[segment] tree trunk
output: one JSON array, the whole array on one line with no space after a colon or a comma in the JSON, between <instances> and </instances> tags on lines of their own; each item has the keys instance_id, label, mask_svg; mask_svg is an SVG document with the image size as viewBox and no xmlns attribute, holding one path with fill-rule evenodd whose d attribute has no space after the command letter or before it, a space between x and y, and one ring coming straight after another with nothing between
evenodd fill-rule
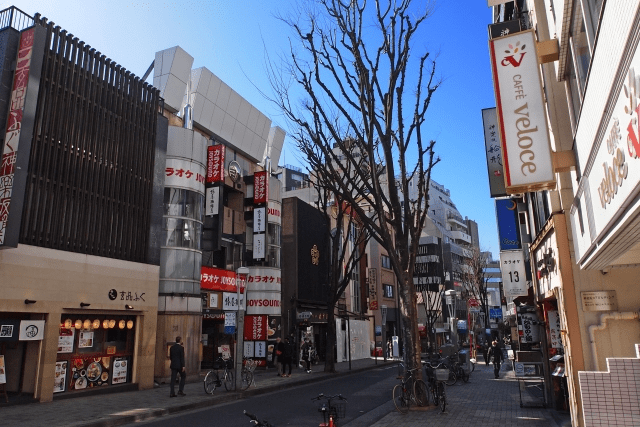
<instances>
[{"instance_id":1,"label":"tree trunk","mask_svg":"<svg viewBox=\"0 0 640 427\"><path fill-rule=\"evenodd\" d=\"M421 368L420 352L421 353L417 320L417 297L412 277L408 272L404 272L403 277L403 284L400 301L401 314L404 345L404 353L403 357L406 364L407 369ZM422 369L419 369L417 377L422 378Z\"/></svg>"},{"instance_id":2,"label":"tree trunk","mask_svg":"<svg viewBox=\"0 0 640 427\"><path fill-rule=\"evenodd\" d=\"M335 373L335 359L336 337L336 331L334 305L330 304L327 310L327 341L325 359L325 364L324 371L326 372Z\"/></svg>"}]
</instances>

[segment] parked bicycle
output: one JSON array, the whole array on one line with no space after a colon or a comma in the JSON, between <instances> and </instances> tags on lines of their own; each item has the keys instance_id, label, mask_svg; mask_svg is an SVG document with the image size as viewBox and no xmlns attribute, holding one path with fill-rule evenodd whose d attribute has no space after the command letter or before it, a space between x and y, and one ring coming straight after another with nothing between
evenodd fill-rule
<instances>
[{"instance_id":1,"label":"parked bicycle","mask_svg":"<svg viewBox=\"0 0 640 427\"><path fill-rule=\"evenodd\" d=\"M243 413L252 420L249 422L257 427L275 427L267 422L266 420L261 420L259 419L254 415L244 410Z\"/></svg>"},{"instance_id":2,"label":"parked bicycle","mask_svg":"<svg viewBox=\"0 0 640 427\"><path fill-rule=\"evenodd\" d=\"M215 391L216 387L221 387L223 382L226 390L229 391L233 390L234 386L233 365L233 361L231 358L227 359L223 359L222 357L218 357L214 362L212 369L205 375L204 382L204 389L206 393L211 394ZM222 373L218 372L222 369Z\"/></svg>"},{"instance_id":3,"label":"parked bicycle","mask_svg":"<svg viewBox=\"0 0 640 427\"><path fill-rule=\"evenodd\" d=\"M318 411L322 413L323 421L318 427L338 427L338 421L345 417L347 399L340 394L331 396L326 396L322 393L311 400L321 401L321 405L318 407Z\"/></svg>"},{"instance_id":4,"label":"parked bicycle","mask_svg":"<svg viewBox=\"0 0 640 427\"><path fill-rule=\"evenodd\" d=\"M445 412L446 408L446 402L445 381L449 378L450 370L444 363L439 363L435 364L430 362L424 362L428 382L434 405L439 406L441 412Z\"/></svg>"},{"instance_id":5,"label":"parked bicycle","mask_svg":"<svg viewBox=\"0 0 640 427\"><path fill-rule=\"evenodd\" d=\"M253 359L247 358L243 358L243 366L241 372L242 385L241 387L243 391L247 389L254 381L255 377L254 376L254 372L257 366L257 362Z\"/></svg>"},{"instance_id":6,"label":"parked bicycle","mask_svg":"<svg viewBox=\"0 0 640 427\"><path fill-rule=\"evenodd\" d=\"M405 373L401 380L400 384L395 385L392 392L394 404L399 413L406 414L409 410L411 405L414 404L420 406L424 406L428 405L429 399L427 386L425 382L415 377L415 372L420 368L415 368L411 369L406 369ZM399 366L404 369L402 362Z\"/></svg>"},{"instance_id":7,"label":"parked bicycle","mask_svg":"<svg viewBox=\"0 0 640 427\"><path fill-rule=\"evenodd\" d=\"M469 373L466 372L463 365L459 360L459 358L455 355L451 355L453 356L449 356L449 365L451 370L452 368L454 372L457 379L462 379L465 383L469 381Z\"/></svg>"}]
</instances>

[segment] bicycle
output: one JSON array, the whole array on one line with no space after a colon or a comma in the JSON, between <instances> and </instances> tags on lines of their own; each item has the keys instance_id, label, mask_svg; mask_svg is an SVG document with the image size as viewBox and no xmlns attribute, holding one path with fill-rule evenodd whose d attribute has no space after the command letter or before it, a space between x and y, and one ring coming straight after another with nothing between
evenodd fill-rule
<instances>
[{"instance_id":1,"label":"bicycle","mask_svg":"<svg viewBox=\"0 0 640 427\"><path fill-rule=\"evenodd\" d=\"M447 379L445 381L446 386L452 386L456 384L458 377L457 369L455 365L455 356L448 356L440 359L437 363L441 364L449 370L449 374Z\"/></svg>"},{"instance_id":2,"label":"bicycle","mask_svg":"<svg viewBox=\"0 0 640 427\"><path fill-rule=\"evenodd\" d=\"M243 366L241 372L241 377L242 381L241 390L243 391L249 388L252 383L254 383L254 372L257 366L257 362L255 360L248 358L243 358Z\"/></svg>"},{"instance_id":3,"label":"bicycle","mask_svg":"<svg viewBox=\"0 0 640 427\"><path fill-rule=\"evenodd\" d=\"M331 396L326 396L322 393L311 400L324 400L318 409L318 411L322 413L323 421L318 427L338 427L338 420L345 417L347 399L340 394ZM340 402L333 402L337 399Z\"/></svg>"},{"instance_id":4,"label":"bicycle","mask_svg":"<svg viewBox=\"0 0 640 427\"><path fill-rule=\"evenodd\" d=\"M465 371L462 363L458 360L457 361L455 356L450 356L451 367L452 367L456 376L456 378L458 378L462 379L465 383L469 381L469 376L471 375Z\"/></svg>"},{"instance_id":5,"label":"bicycle","mask_svg":"<svg viewBox=\"0 0 640 427\"><path fill-rule=\"evenodd\" d=\"M446 394L444 385L446 380L449 378L450 370L445 364L441 362L435 365L429 362L424 363L428 381L434 404L440 408L441 412L445 412L446 408Z\"/></svg>"},{"instance_id":6,"label":"bicycle","mask_svg":"<svg viewBox=\"0 0 640 427\"><path fill-rule=\"evenodd\" d=\"M223 359L222 357L218 357L214 362L212 369L207 372L204 379L204 389L207 394L211 394L215 391L216 387L221 387L222 383L224 383L225 389L230 392L234 387L233 372L233 359ZM221 379L218 370L224 369Z\"/></svg>"},{"instance_id":7,"label":"bicycle","mask_svg":"<svg viewBox=\"0 0 640 427\"><path fill-rule=\"evenodd\" d=\"M395 385L392 392L394 404L399 413L406 414L409 410L411 404L415 404L418 406L425 406L429 403L427 384L423 381L414 377L414 372L421 368L406 369L406 374L401 378L401 383ZM403 364L399 365L404 368Z\"/></svg>"},{"instance_id":8,"label":"bicycle","mask_svg":"<svg viewBox=\"0 0 640 427\"><path fill-rule=\"evenodd\" d=\"M254 415L244 410L243 413L252 420L249 422L257 427L275 427L267 422L266 420L261 420L259 419Z\"/></svg>"}]
</instances>

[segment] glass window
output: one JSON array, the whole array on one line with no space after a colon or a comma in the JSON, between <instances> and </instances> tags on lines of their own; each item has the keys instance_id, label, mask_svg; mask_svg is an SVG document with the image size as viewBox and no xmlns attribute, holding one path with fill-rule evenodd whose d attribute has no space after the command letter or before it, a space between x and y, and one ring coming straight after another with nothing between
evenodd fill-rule
<instances>
[{"instance_id":1,"label":"glass window","mask_svg":"<svg viewBox=\"0 0 640 427\"><path fill-rule=\"evenodd\" d=\"M202 223L187 219L179 218L164 217L164 229L166 232L165 246L169 247L184 248L199 250L201 248L200 244L202 232Z\"/></svg>"},{"instance_id":2,"label":"glass window","mask_svg":"<svg viewBox=\"0 0 640 427\"><path fill-rule=\"evenodd\" d=\"M160 278L179 279L190 279L200 281L201 253L196 251L176 249L167 249L163 248L161 251L160 272Z\"/></svg>"},{"instance_id":3,"label":"glass window","mask_svg":"<svg viewBox=\"0 0 640 427\"><path fill-rule=\"evenodd\" d=\"M583 17L582 8L580 2L576 1L574 5L571 34L571 42L575 63L575 67L581 93L583 93L586 84L588 71L591 58L585 25Z\"/></svg>"},{"instance_id":4,"label":"glass window","mask_svg":"<svg viewBox=\"0 0 640 427\"><path fill-rule=\"evenodd\" d=\"M385 284L383 285L384 297L388 298L392 298L394 297L393 292L393 286L391 285Z\"/></svg>"},{"instance_id":5,"label":"glass window","mask_svg":"<svg viewBox=\"0 0 640 427\"><path fill-rule=\"evenodd\" d=\"M189 190L166 187L164 193L164 215L173 216L185 217L197 220L202 222L203 216L204 197L202 194Z\"/></svg>"},{"instance_id":6,"label":"glass window","mask_svg":"<svg viewBox=\"0 0 640 427\"><path fill-rule=\"evenodd\" d=\"M390 259L388 256L382 255L381 258L381 266L382 268L391 269L391 264Z\"/></svg>"},{"instance_id":7,"label":"glass window","mask_svg":"<svg viewBox=\"0 0 640 427\"><path fill-rule=\"evenodd\" d=\"M598 26L599 16L602 8L603 0L583 0L585 7L587 13L590 18L592 25L594 29L594 33Z\"/></svg>"},{"instance_id":8,"label":"glass window","mask_svg":"<svg viewBox=\"0 0 640 427\"><path fill-rule=\"evenodd\" d=\"M567 77L569 96L571 102L570 107L570 111L572 115L574 123L573 124L575 129L577 126L581 104L580 95L578 87L577 77L575 71L572 60L569 60L567 66Z\"/></svg>"}]
</instances>

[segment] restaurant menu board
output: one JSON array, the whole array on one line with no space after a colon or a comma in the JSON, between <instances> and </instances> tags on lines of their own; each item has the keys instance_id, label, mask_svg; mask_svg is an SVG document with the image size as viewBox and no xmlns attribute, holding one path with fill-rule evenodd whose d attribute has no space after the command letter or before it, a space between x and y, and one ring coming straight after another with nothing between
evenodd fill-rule
<instances>
[{"instance_id":1,"label":"restaurant menu board","mask_svg":"<svg viewBox=\"0 0 640 427\"><path fill-rule=\"evenodd\" d=\"M53 393L64 392L66 389L66 379L67 373L68 361L56 361L55 371L54 386Z\"/></svg>"},{"instance_id":2,"label":"restaurant menu board","mask_svg":"<svg viewBox=\"0 0 640 427\"><path fill-rule=\"evenodd\" d=\"M60 328L59 337L58 348L57 353L73 353L73 348L75 333L75 328Z\"/></svg>"},{"instance_id":3,"label":"restaurant menu board","mask_svg":"<svg viewBox=\"0 0 640 427\"><path fill-rule=\"evenodd\" d=\"M80 331L79 336L79 340L78 347L81 348L89 348L93 347L93 344L94 332L86 331L82 330L84 331Z\"/></svg>"},{"instance_id":4,"label":"restaurant menu board","mask_svg":"<svg viewBox=\"0 0 640 427\"><path fill-rule=\"evenodd\" d=\"M5 362L4 355L0 355L0 384L5 384L6 382Z\"/></svg>"},{"instance_id":5,"label":"restaurant menu board","mask_svg":"<svg viewBox=\"0 0 640 427\"><path fill-rule=\"evenodd\" d=\"M128 362L127 358L119 357L115 357L114 361L112 373L112 384L118 384L127 382Z\"/></svg>"},{"instance_id":6,"label":"restaurant menu board","mask_svg":"<svg viewBox=\"0 0 640 427\"><path fill-rule=\"evenodd\" d=\"M70 361L71 365L71 380L69 384L69 390L78 390L100 386L109 385L109 381L111 364L111 357L94 357L85 359L81 358L74 359ZM66 361L56 363L66 363Z\"/></svg>"}]
</instances>

